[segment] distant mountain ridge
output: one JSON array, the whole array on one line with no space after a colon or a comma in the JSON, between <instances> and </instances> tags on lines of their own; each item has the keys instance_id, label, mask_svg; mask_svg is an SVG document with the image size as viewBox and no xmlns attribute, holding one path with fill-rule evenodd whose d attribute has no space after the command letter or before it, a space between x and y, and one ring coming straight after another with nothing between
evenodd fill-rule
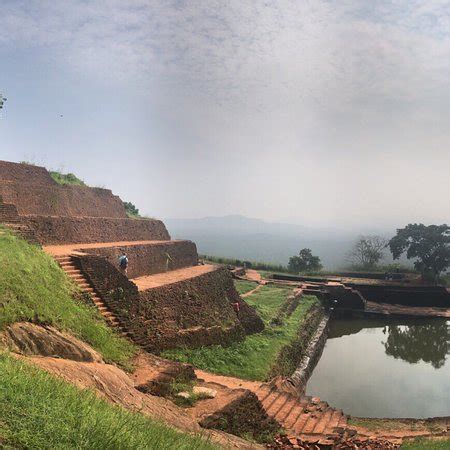
<instances>
[{"instance_id":1,"label":"distant mountain ridge","mask_svg":"<svg viewBox=\"0 0 450 450\"><path fill-rule=\"evenodd\" d=\"M173 238L191 239L197 243L199 253L209 255L269 262L287 265L290 256L297 254L301 248L307 247L320 257L326 268L331 269L341 268L348 263L347 256L356 240L361 233L329 228L314 228L292 224L267 222L261 219L250 218L240 215L229 215L221 217L209 217L194 219L165 219L164 221Z\"/></svg>"}]
</instances>

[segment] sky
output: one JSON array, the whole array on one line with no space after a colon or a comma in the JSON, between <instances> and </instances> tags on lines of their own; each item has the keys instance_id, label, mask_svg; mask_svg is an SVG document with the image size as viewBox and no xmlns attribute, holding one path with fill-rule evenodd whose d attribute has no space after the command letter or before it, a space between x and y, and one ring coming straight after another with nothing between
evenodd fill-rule
<instances>
[{"instance_id":1,"label":"sky","mask_svg":"<svg viewBox=\"0 0 450 450\"><path fill-rule=\"evenodd\" d=\"M288 222L317 227L396 229L412 222L437 223L450 222L450 2L442 0L365 0L254 0L65 0L0 0L0 92L8 99L0 115L0 159L30 162L77 175L91 185L107 187L151 217L174 218L239 214L277 222Z\"/></svg>"}]
</instances>

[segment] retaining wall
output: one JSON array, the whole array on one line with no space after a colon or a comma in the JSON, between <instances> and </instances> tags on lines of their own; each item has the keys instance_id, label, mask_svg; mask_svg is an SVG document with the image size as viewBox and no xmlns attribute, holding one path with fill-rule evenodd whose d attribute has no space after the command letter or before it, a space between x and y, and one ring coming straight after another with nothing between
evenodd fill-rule
<instances>
[{"instance_id":1,"label":"retaining wall","mask_svg":"<svg viewBox=\"0 0 450 450\"><path fill-rule=\"evenodd\" d=\"M28 164L23 164L4 161L0 161L0 181L9 181L21 183L29 183L32 179L35 183L50 184L56 184L54 180L51 177L49 173L45 168Z\"/></svg>"},{"instance_id":2,"label":"retaining wall","mask_svg":"<svg viewBox=\"0 0 450 450\"><path fill-rule=\"evenodd\" d=\"M147 350L156 353L165 349L183 346L194 347L216 344L229 344L244 337L245 330L241 320L251 318L250 310L260 320L252 308L247 305L249 310L241 309L239 318L231 304L234 299L239 298L230 275L226 269L221 268L195 278L145 291L138 292L136 285L116 269L105 257L96 255L84 255L76 258L81 269L123 326L130 331L135 342Z\"/></svg>"},{"instance_id":3,"label":"retaining wall","mask_svg":"<svg viewBox=\"0 0 450 450\"><path fill-rule=\"evenodd\" d=\"M297 368L288 380L301 392L304 392L307 383L322 354L328 335L328 325L330 317L328 314L325 314L317 327L316 331L311 337L308 345L304 351L303 355Z\"/></svg>"},{"instance_id":4,"label":"retaining wall","mask_svg":"<svg viewBox=\"0 0 450 450\"><path fill-rule=\"evenodd\" d=\"M80 216L87 217L108 217L123 218L127 217L122 201L109 190L100 188L91 188L86 186L60 185L53 180L50 174L45 168L32 165L0 161L0 193L5 203L11 203L15 204L20 215Z\"/></svg>"},{"instance_id":5,"label":"retaining wall","mask_svg":"<svg viewBox=\"0 0 450 450\"><path fill-rule=\"evenodd\" d=\"M346 283L346 286L350 286L354 289L357 290L369 301L410 306L441 307L450 307L450 294L444 286L421 286L381 285L376 285L352 283Z\"/></svg>"},{"instance_id":6,"label":"retaining wall","mask_svg":"<svg viewBox=\"0 0 450 450\"><path fill-rule=\"evenodd\" d=\"M169 240L170 236L163 222L153 219L125 219L116 218L76 217L33 216L21 216L21 223L27 225L33 230L38 241L43 245L54 245L70 243L75 243L115 242L124 241L151 240Z\"/></svg>"},{"instance_id":7,"label":"retaining wall","mask_svg":"<svg viewBox=\"0 0 450 450\"><path fill-rule=\"evenodd\" d=\"M226 345L244 337L244 330L232 306L231 301L235 294L234 286L230 275L225 268L218 269L190 279L140 292L141 300L138 305L131 306L132 313L141 316L146 325L147 336L155 351L181 346L198 347L203 345L222 344Z\"/></svg>"},{"instance_id":8,"label":"retaining wall","mask_svg":"<svg viewBox=\"0 0 450 450\"><path fill-rule=\"evenodd\" d=\"M36 183L34 179L19 182L0 179L0 194L5 202L15 204L20 215L78 216L89 217L105 217L126 218L127 215L122 202L118 196L113 195L110 190L99 188L92 188L83 186L59 185L52 180L46 184Z\"/></svg>"},{"instance_id":9,"label":"retaining wall","mask_svg":"<svg viewBox=\"0 0 450 450\"><path fill-rule=\"evenodd\" d=\"M291 384L301 390L304 386L320 356L322 348L318 353L317 340L317 334L322 335L322 324L325 318L328 324L328 316L323 307L319 304L313 304L309 309L301 323L296 337L294 341L282 348L273 367L270 372L269 378L273 378L278 376L287 377ZM326 334L322 343L324 344L326 339Z\"/></svg>"},{"instance_id":10,"label":"retaining wall","mask_svg":"<svg viewBox=\"0 0 450 450\"><path fill-rule=\"evenodd\" d=\"M128 278L136 278L141 276L154 274L182 268L197 265L198 261L197 251L195 243L188 241L168 241L158 243L116 247L110 247L90 249L80 249L84 252L101 255L106 257L110 263L119 269L118 258L123 249L126 252L129 260L128 273Z\"/></svg>"}]
</instances>

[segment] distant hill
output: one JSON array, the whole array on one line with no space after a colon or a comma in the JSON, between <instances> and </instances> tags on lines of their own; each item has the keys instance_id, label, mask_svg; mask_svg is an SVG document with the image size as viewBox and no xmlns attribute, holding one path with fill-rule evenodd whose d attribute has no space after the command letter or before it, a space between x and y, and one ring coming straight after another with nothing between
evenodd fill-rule
<instances>
[{"instance_id":1,"label":"distant hill","mask_svg":"<svg viewBox=\"0 0 450 450\"><path fill-rule=\"evenodd\" d=\"M217 256L229 257L282 264L287 264L289 257L295 254L302 248L307 247L312 249L313 253L319 255L326 269L337 269L347 264L346 256L360 233L354 233L332 228L311 228L299 225L282 223L273 223L258 219L237 215L219 217L208 217L197 219L165 219L166 225L173 238L193 239L197 244L199 253Z\"/></svg>"}]
</instances>

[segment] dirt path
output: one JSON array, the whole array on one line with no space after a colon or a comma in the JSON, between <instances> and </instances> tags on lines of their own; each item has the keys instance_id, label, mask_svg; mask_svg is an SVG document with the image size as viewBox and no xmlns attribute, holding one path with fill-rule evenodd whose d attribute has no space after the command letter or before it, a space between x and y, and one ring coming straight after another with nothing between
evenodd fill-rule
<instances>
[{"instance_id":1,"label":"dirt path","mask_svg":"<svg viewBox=\"0 0 450 450\"><path fill-rule=\"evenodd\" d=\"M131 281L136 284L139 290L141 291L174 283L196 277L219 269L218 267L213 265L201 265L199 266L194 266L163 273L140 277L132 279Z\"/></svg>"},{"instance_id":2,"label":"dirt path","mask_svg":"<svg viewBox=\"0 0 450 450\"><path fill-rule=\"evenodd\" d=\"M184 242L181 240L169 240L171 241L163 240L165 241L157 240L147 240L143 241L124 241L114 242L92 243L71 244L59 245L53 245L43 246L43 250L47 253L53 256L59 256L68 255L75 251L79 251L85 249L107 248L112 247L122 247L142 245L155 245L165 243L163 244L171 245L180 242Z\"/></svg>"},{"instance_id":3,"label":"dirt path","mask_svg":"<svg viewBox=\"0 0 450 450\"><path fill-rule=\"evenodd\" d=\"M241 297L244 298L248 297L252 295L260 289L264 284L258 284L257 287L243 294L241 294Z\"/></svg>"}]
</instances>

